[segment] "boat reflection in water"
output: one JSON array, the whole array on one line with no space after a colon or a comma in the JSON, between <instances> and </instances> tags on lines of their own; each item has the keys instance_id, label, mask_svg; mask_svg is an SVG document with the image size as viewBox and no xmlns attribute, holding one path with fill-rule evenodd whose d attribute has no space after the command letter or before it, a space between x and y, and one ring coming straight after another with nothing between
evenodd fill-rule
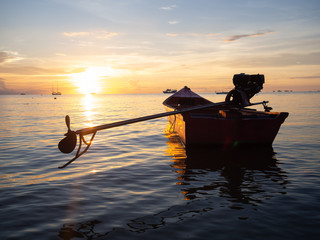
<instances>
[{"instance_id":1,"label":"boat reflection in water","mask_svg":"<svg viewBox=\"0 0 320 240\"><path fill-rule=\"evenodd\" d=\"M286 194L287 175L277 166L277 161L272 146L265 147L231 148L227 149L207 147L196 147L184 148L177 135L170 134L168 143L169 147L168 152L173 158L173 164L171 165L179 175L177 185L185 186L180 189L184 195L185 200L190 200L198 198L219 197L221 202L221 197L227 199L227 203L230 199L234 203L247 203L255 205L257 203L270 198L274 194ZM233 204L229 206L232 208Z\"/></svg>"},{"instance_id":2,"label":"boat reflection in water","mask_svg":"<svg viewBox=\"0 0 320 240\"><path fill-rule=\"evenodd\" d=\"M177 224L183 224L192 218L209 216L218 217L221 212L229 214L228 216L224 215L225 219L220 221L234 221L233 215L244 221L249 218L250 212L256 212L257 207L275 196L285 194L286 192L287 176L277 165L277 161L272 147L262 148L222 149L203 147L185 148L176 134L167 134L168 140L167 154L173 159L170 165L177 174L177 178L176 187L177 191L182 193L186 201L176 202L167 209L137 217L128 221L125 228L113 228L100 232L96 229L98 225L103 225L104 223L98 220L76 223L68 223L64 224L60 231L59 236L63 239L69 239L75 237L79 237L87 239L91 239L97 236L101 237L114 236L126 236L126 239L152 239L147 237L141 237L142 233L153 236L155 228L163 231L158 234L163 234L163 239L172 228L170 226ZM246 209L246 211L238 211L238 210Z\"/></svg>"}]
</instances>

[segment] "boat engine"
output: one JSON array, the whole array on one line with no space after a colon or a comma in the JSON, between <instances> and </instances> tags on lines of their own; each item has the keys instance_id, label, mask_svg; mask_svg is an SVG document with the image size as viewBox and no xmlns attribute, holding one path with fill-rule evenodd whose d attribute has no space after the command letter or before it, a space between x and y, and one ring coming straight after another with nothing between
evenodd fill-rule
<instances>
[{"instance_id":1,"label":"boat engine","mask_svg":"<svg viewBox=\"0 0 320 240\"><path fill-rule=\"evenodd\" d=\"M231 103L233 105L240 105L245 106L250 104L250 100L255 94L260 92L263 88L264 80L264 75L259 74L251 75L243 73L239 74L235 74L233 77L233 83L236 87L230 91L227 95L225 100L227 103Z\"/></svg>"}]
</instances>

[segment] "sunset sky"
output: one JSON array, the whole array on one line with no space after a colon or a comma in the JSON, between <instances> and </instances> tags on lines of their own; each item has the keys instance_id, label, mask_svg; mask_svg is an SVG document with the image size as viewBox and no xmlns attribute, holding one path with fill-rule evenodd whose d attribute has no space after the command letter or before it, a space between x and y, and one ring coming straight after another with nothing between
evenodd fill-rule
<instances>
[{"instance_id":1,"label":"sunset sky","mask_svg":"<svg viewBox=\"0 0 320 240\"><path fill-rule=\"evenodd\" d=\"M197 92L213 92L219 90L227 90L233 88L232 79L234 73L265 74L266 81L264 91L287 89L297 91L320 90L320 1L316 0L76 0L0 0L0 94L11 94L23 92L30 94L51 94L52 88L58 86L62 94L94 93L159 93L167 88L179 89L186 85Z\"/></svg>"}]
</instances>

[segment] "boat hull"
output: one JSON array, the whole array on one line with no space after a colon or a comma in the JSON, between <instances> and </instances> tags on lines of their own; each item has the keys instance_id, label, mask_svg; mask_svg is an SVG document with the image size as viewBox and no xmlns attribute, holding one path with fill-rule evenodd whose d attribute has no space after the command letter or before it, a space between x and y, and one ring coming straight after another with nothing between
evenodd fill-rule
<instances>
[{"instance_id":1,"label":"boat hull","mask_svg":"<svg viewBox=\"0 0 320 240\"><path fill-rule=\"evenodd\" d=\"M169 116L169 121L172 126L171 128L177 133L183 144L188 145L218 145L227 146L250 145L272 145L273 142L282 124L288 115L286 112L278 113L268 113L256 111L229 111L214 110L210 111L204 111L190 112ZM171 111L173 109L166 107L167 111Z\"/></svg>"}]
</instances>

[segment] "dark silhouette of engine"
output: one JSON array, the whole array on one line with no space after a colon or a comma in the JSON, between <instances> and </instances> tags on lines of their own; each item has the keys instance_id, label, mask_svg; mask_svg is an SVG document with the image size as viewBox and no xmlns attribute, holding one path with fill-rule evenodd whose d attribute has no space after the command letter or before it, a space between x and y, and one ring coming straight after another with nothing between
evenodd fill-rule
<instances>
[{"instance_id":1,"label":"dark silhouette of engine","mask_svg":"<svg viewBox=\"0 0 320 240\"><path fill-rule=\"evenodd\" d=\"M251 75L243 73L239 74L235 74L233 78L233 83L235 87L235 88L230 91L227 95L225 101L233 105L239 105L243 106L250 105L250 100L254 95L258 93L263 89L264 79L264 75L259 74Z\"/></svg>"}]
</instances>

